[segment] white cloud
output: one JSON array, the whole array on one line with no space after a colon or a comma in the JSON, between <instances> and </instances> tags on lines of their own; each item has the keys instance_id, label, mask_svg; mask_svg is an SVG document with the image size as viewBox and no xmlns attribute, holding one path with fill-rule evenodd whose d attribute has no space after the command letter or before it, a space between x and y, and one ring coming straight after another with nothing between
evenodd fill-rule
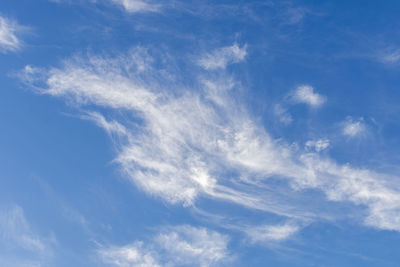
<instances>
[{"instance_id":1,"label":"white cloud","mask_svg":"<svg viewBox=\"0 0 400 267\"><path fill-rule=\"evenodd\" d=\"M181 226L170 227L158 234L146 244L142 242L136 242L130 245L119 247L114 247L99 249L98 254L104 262L116 266L180 266L184 265L199 266L207 266L214 265L227 260L229 255L227 247L228 239L226 236L204 228L199 228L186 225Z\"/></svg>"},{"instance_id":2,"label":"white cloud","mask_svg":"<svg viewBox=\"0 0 400 267\"><path fill-rule=\"evenodd\" d=\"M400 61L400 49L396 47L387 47L386 49L382 49L374 54L374 59L382 63L389 65L395 65L399 63Z\"/></svg>"},{"instance_id":3,"label":"white cloud","mask_svg":"<svg viewBox=\"0 0 400 267\"><path fill-rule=\"evenodd\" d=\"M18 37L19 33L22 31L22 27L16 23L16 22L1 16L0 17L0 52L10 52L8 51L14 52L20 49L21 47L21 42L19 38Z\"/></svg>"},{"instance_id":4,"label":"white cloud","mask_svg":"<svg viewBox=\"0 0 400 267\"><path fill-rule=\"evenodd\" d=\"M365 135L366 131L367 133L367 128L364 122L363 118L356 120L352 119L354 118L348 117L345 122L342 123L342 132L345 136L352 137L359 137Z\"/></svg>"},{"instance_id":5,"label":"white cloud","mask_svg":"<svg viewBox=\"0 0 400 267\"><path fill-rule=\"evenodd\" d=\"M226 259L229 253L227 248L228 238L224 235L222 235L214 231L208 230L204 228L197 228L185 225L173 228L170 232L160 234L156 239L158 244L170 255L174 258L173 261L179 264L192 264L196 262L201 266L209 266Z\"/></svg>"},{"instance_id":6,"label":"white cloud","mask_svg":"<svg viewBox=\"0 0 400 267\"><path fill-rule=\"evenodd\" d=\"M107 133L111 135L115 134L119 137L129 136L128 130L122 125L116 121L107 121L100 113L96 112L87 112L86 114L81 116L82 119L86 119L90 120L94 122L100 127L104 129Z\"/></svg>"},{"instance_id":7,"label":"white cloud","mask_svg":"<svg viewBox=\"0 0 400 267\"><path fill-rule=\"evenodd\" d=\"M158 12L160 11L163 5L155 2L157 1L149 0L85 0L82 2L99 3L110 3L114 5L118 6L124 9L126 12L131 13L139 13ZM78 0L49 0L49 1L57 3L71 3L75 1L80 1Z\"/></svg>"},{"instance_id":8,"label":"white cloud","mask_svg":"<svg viewBox=\"0 0 400 267\"><path fill-rule=\"evenodd\" d=\"M366 224L377 228L400 231L400 212L400 195L397 182L398 178L388 177L388 175L378 173L364 169L357 169L347 164L340 166L330 160L322 160L314 155L310 154L303 157L303 162L308 166L313 169L314 175L324 174L320 178L330 178L326 181L318 180L318 187L324 191L328 199L334 201L349 201L357 205L365 205L368 209L369 213L365 220Z\"/></svg>"},{"instance_id":9,"label":"white cloud","mask_svg":"<svg viewBox=\"0 0 400 267\"><path fill-rule=\"evenodd\" d=\"M225 47L214 50L212 53L208 53L202 56L197 62L198 65L207 70L223 69L227 67L227 65L233 63L237 63L243 60L247 56L246 46L239 47L236 43L231 46Z\"/></svg>"},{"instance_id":10,"label":"white cloud","mask_svg":"<svg viewBox=\"0 0 400 267\"><path fill-rule=\"evenodd\" d=\"M302 86L298 86L296 90L292 93L291 98L294 102L307 104L313 107L318 107L322 105L326 102L326 97L317 93L314 92L314 88L308 85L300 85Z\"/></svg>"},{"instance_id":11,"label":"white cloud","mask_svg":"<svg viewBox=\"0 0 400 267\"><path fill-rule=\"evenodd\" d=\"M102 249L97 252L101 260L105 263L113 266L128 267L138 266L139 267L155 267L160 266L154 258L151 252L147 251L143 246L143 242L136 242L127 246L117 247L111 247L106 249Z\"/></svg>"},{"instance_id":12,"label":"white cloud","mask_svg":"<svg viewBox=\"0 0 400 267\"><path fill-rule=\"evenodd\" d=\"M319 152L325 150L329 147L330 143L331 142L327 139L321 139L317 140L310 140L306 142L305 146L307 150L311 150L313 149L317 152Z\"/></svg>"},{"instance_id":13,"label":"white cloud","mask_svg":"<svg viewBox=\"0 0 400 267\"><path fill-rule=\"evenodd\" d=\"M161 7L159 4L151 3L150 1L142 0L109 0L116 4L122 6L126 11L130 13L145 12L154 12L159 11Z\"/></svg>"},{"instance_id":14,"label":"white cloud","mask_svg":"<svg viewBox=\"0 0 400 267\"><path fill-rule=\"evenodd\" d=\"M248 228L246 232L250 239L253 243L262 242L283 241L291 237L300 230L300 226L293 223L287 223L279 225L265 225Z\"/></svg>"},{"instance_id":15,"label":"white cloud","mask_svg":"<svg viewBox=\"0 0 400 267\"><path fill-rule=\"evenodd\" d=\"M368 170L355 168L350 165L338 165L333 160L308 151L296 150L282 140L271 137L264 127L251 117L242 104L231 96L237 84L226 72L219 79L215 74L202 77L192 86L199 90L190 90L170 78L180 74L167 72L168 67L153 66L151 61L137 60L138 54L132 53L116 59L93 57L67 62L63 68L48 70L41 93L66 98L71 103L84 107L89 105L102 107L103 112L85 114L108 132L118 136L118 155L116 160L126 175L141 189L152 195L160 197L172 203L181 203L192 206L198 197L202 196L229 201L248 208L266 211L292 218L313 218L324 217L330 210L316 209L313 203L301 200L302 188L322 191L328 200L347 205L351 203L365 207L369 213L365 219L366 223L382 229L400 230L399 224L400 192L385 175ZM323 103L323 97L313 92L312 86L300 86L296 94L302 102L315 106ZM105 115L104 108L126 112L126 116ZM287 181L287 187L279 191L271 178ZM25 81L30 82L35 81L36 72L25 71ZM311 146L320 151L327 146L327 142L317 142ZM144 62L149 65L144 68L137 67ZM329 217L342 216L328 213ZM320 198L319 205L325 200ZM149 56L144 51L142 56Z\"/></svg>"}]
</instances>

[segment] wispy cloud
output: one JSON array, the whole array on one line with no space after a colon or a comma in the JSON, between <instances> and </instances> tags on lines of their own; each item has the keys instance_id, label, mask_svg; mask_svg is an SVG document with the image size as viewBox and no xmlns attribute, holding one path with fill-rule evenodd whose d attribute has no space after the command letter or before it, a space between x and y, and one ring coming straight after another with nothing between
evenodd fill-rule
<instances>
[{"instance_id":1,"label":"wispy cloud","mask_svg":"<svg viewBox=\"0 0 400 267\"><path fill-rule=\"evenodd\" d=\"M355 204L367 210L365 221L368 225L384 229L400 230L399 224L400 192L388 175L337 163L332 159L309 150L294 149L282 139L274 139L232 95L238 85L228 72L221 73L221 69L211 75L202 74L198 81L193 82L193 90L176 82L177 73L169 74L170 67L153 64L149 61L137 60L138 56L148 57L146 50L139 48L140 53L129 53L123 57L112 58L92 57L65 62L64 67L52 69L36 77L35 72L25 70L25 80L31 84L37 77L42 83L41 93L63 98L80 107L101 107L102 112L87 112L84 116L91 119L110 133L117 133L118 153L116 160L130 180L147 193L164 199L171 203L182 203L186 206L194 205L200 196L232 202L247 208L268 212L299 220L341 216L325 208L317 209L310 201L303 201L303 189L322 191L326 197L318 202L333 201L341 205ZM311 86L300 86L292 96L299 102L315 106L322 105L326 98L314 92ZM309 143L316 151L325 149L327 142ZM129 114L120 118L103 110L118 110ZM282 179L281 189L274 184L275 179ZM221 66L235 61L226 59ZM149 66L141 68L144 61ZM39 86L40 82L35 82L35 89Z\"/></svg>"},{"instance_id":2,"label":"wispy cloud","mask_svg":"<svg viewBox=\"0 0 400 267\"><path fill-rule=\"evenodd\" d=\"M317 152L319 152L327 149L330 145L330 141L327 139L320 139L318 140L311 140L307 141L305 145L306 149L306 150L311 151L309 150L314 150Z\"/></svg>"},{"instance_id":3,"label":"wispy cloud","mask_svg":"<svg viewBox=\"0 0 400 267\"><path fill-rule=\"evenodd\" d=\"M161 6L162 5L146 0L109 0L116 4L122 6L126 11L130 13L147 12L156 12L160 10Z\"/></svg>"},{"instance_id":4,"label":"wispy cloud","mask_svg":"<svg viewBox=\"0 0 400 267\"><path fill-rule=\"evenodd\" d=\"M303 103L308 105L312 107L318 107L322 105L326 102L326 97L322 95L315 92L313 87L308 85L302 85L297 87L295 91L293 91L290 97L296 103Z\"/></svg>"},{"instance_id":5,"label":"wispy cloud","mask_svg":"<svg viewBox=\"0 0 400 267\"><path fill-rule=\"evenodd\" d=\"M0 225L1 235L2 241L9 242L14 244L24 249L41 253L45 252L45 245L43 241L32 232L29 225L24 216L23 211L19 206L14 206L7 209L1 211L0 216Z\"/></svg>"},{"instance_id":6,"label":"wispy cloud","mask_svg":"<svg viewBox=\"0 0 400 267\"><path fill-rule=\"evenodd\" d=\"M290 124L293 120L292 116L291 115L287 110L287 109L282 106L283 105L277 104L274 107L273 111L280 121L282 123L286 125Z\"/></svg>"},{"instance_id":7,"label":"wispy cloud","mask_svg":"<svg viewBox=\"0 0 400 267\"><path fill-rule=\"evenodd\" d=\"M20 263L21 265L30 263L38 265L48 259L52 255L51 242L54 242L52 238L44 238L36 234L26 219L22 208L16 205L5 207L0 209L0 258L5 260L8 258L16 258L17 260L14 264ZM29 256L25 256L24 261L20 255L27 255L23 253L29 253ZM1 259L0 263L2 263Z\"/></svg>"},{"instance_id":8,"label":"wispy cloud","mask_svg":"<svg viewBox=\"0 0 400 267\"><path fill-rule=\"evenodd\" d=\"M16 22L12 20L5 17L0 16L0 52L6 53L7 52L14 52L20 49L22 44L22 43L18 36L23 30L23 27L21 26Z\"/></svg>"},{"instance_id":9,"label":"wispy cloud","mask_svg":"<svg viewBox=\"0 0 400 267\"><path fill-rule=\"evenodd\" d=\"M170 255L173 255L175 262L181 264L191 264L196 262L201 266L209 266L210 264L219 262L223 260L226 260L229 255L227 245L229 240L228 237L217 232L202 228L197 228L185 225L185 226L174 227L168 232L159 234L156 239L157 243Z\"/></svg>"},{"instance_id":10,"label":"wispy cloud","mask_svg":"<svg viewBox=\"0 0 400 267\"><path fill-rule=\"evenodd\" d=\"M143 242L136 242L127 246L115 247L111 247L98 250L98 255L103 262L110 265L115 266L127 267L130 266L137 266L152 267L161 266L154 258L154 256L152 252L147 251L147 249L143 247Z\"/></svg>"},{"instance_id":11,"label":"wispy cloud","mask_svg":"<svg viewBox=\"0 0 400 267\"><path fill-rule=\"evenodd\" d=\"M397 65L400 61L400 49L397 47L393 46L389 46L385 48L382 48L373 53L372 54L372 59L387 65Z\"/></svg>"},{"instance_id":12,"label":"wispy cloud","mask_svg":"<svg viewBox=\"0 0 400 267\"><path fill-rule=\"evenodd\" d=\"M363 118L355 119L348 117L342 124L342 131L343 135L353 138L356 137L360 137L365 135L367 131L367 128Z\"/></svg>"},{"instance_id":13,"label":"wispy cloud","mask_svg":"<svg viewBox=\"0 0 400 267\"><path fill-rule=\"evenodd\" d=\"M225 47L217 49L210 53L207 53L199 58L197 62L199 66L200 66L207 70L224 69L229 64L233 63L237 63L243 60L247 56L246 46L239 47L236 43L231 46Z\"/></svg>"},{"instance_id":14,"label":"wispy cloud","mask_svg":"<svg viewBox=\"0 0 400 267\"><path fill-rule=\"evenodd\" d=\"M81 0L83 1L77 0L48 0L55 3L66 3L68 4L77 2L81 3L104 4L111 4L121 8L125 11L132 14L137 13L141 13L160 12L163 6L160 1L148 0Z\"/></svg>"},{"instance_id":15,"label":"wispy cloud","mask_svg":"<svg viewBox=\"0 0 400 267\"><path fill-rule=\"evenodd\" d=\"M394 51L385 55L381 58L384 62L391 63L396 63L400 61L400 50L395 50L397 51Z\"/></svg>"},{"instance_id":16,"label":"wispy cloud","mask_svg":"<svg viewBox=\"0 0 400 267\"><path fill-rule=\"evenodd\" d=\"M274 225L264 225L248 228L246 232L250 239L252 243L262 242L262 243L278 241L283 241L291 237L301 229L299 225L292 223L284 223L286 224Z\"/></svg>"},{"instance_id":17,"label":"wispy cloud","mask_svg":"<svg viewBox=\"0 0 400 267\"><path fill-rule=\"evenodd\" d=\"M227 246L229 240L226 236L207 229L184 225L182 226L168 227L146 243L139 241L126 246L102 248L97 252L103 262L116 266L180 266L184 265L199 266L208 266L217 264L228 259L229 253Z\"/></svg>"}]
</instances>

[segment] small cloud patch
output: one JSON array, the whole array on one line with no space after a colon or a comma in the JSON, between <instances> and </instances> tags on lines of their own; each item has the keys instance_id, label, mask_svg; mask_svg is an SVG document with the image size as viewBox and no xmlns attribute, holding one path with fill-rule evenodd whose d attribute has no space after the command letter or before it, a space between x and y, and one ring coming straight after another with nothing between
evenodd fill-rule
<instances>
[{"instance_id":1,"label":"small cloud patch","mask_svg":"<svg viewBox=\"0 0 400 267\"><path fill-rule=\"evenodd\" d=\"M365 135L367 131L367 128L363 118L360 118L356 120L350 117L348 117L344 123L342 125L342 131L343 135L353 138L355 137L359 137Z\"/></svg>"},{"instance_id":2,"label":"small cloud patch","mask_svg":"<svg viewBox=\"0 0 400 267\"><path fill-rule=\"evenodd\" d=\"M319 107L323 105L326 101L328 99L324 96L315 92L313 87L308 85L300 85L302 86L298 86L291 96L291 100L296 103L301 103L306 104L312 107Z\"/></svg>"}]
</instances>

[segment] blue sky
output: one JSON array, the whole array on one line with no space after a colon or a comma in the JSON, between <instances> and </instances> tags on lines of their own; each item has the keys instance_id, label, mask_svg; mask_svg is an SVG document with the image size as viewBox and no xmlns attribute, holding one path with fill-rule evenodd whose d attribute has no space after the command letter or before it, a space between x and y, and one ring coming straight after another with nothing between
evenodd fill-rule
<instances>
[{"instance_id":1,"label":"blue sky","mask_svg":"<svg viewBox=\"0 0 400 267\"><path fill-rule=\"evenodd\" d=\"M396 1L217 1L76 0L0 1L0 266L398 266L400 234L399 114L400 50L400 4Z\"/></svg>"}]
</instances>

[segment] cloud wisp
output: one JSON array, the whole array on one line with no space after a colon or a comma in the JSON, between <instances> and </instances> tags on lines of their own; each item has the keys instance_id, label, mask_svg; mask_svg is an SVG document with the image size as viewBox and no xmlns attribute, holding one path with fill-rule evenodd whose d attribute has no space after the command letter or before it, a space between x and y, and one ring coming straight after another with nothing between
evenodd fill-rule
<instances>
[{"instance_id":1,"label":"cloud wisp","mask_svg":"<svg viewBox=\"0 0 400 267\"><path fill-rule=\"evenodd\" d=\"M247 53L246 46L240 47L236 44L234 44L231 46L224 47L214 50L213 52L203 55L198 59L197 64L203 68L207 70L225 69L228 65L233 63L237 63L241 61L246 57Z\"/></svg>"},{"instance_id":2,"label":"cloud wisp","mask_svg":"<svg viewBox=\"0 0 400 267\"><path fill-rule=\"evenodd\" d=\"M320 203L334 203L338 205L352 205L356 208L365 211L364 223L373 227L400 231L400 194L394 180L388 175L361 168L338 164L332 159L317 153L327 147L327 142L317 142L308 144L317 151L295 149L280 139L274 139L260 123L232 95L239 84L229 73L218 68L205 68L215 72L197 77L190 88L177 82L178 73L170 73L167 66L154 65L146 49L136 47L126 55L114 58L90 57L66 61L63 67L40 71L30 67L22 75L23 79L41 93L66 99L71 104L88 109L102 109L85 112L84 119L91 119L113 136L118 152L115 160L129 179L145 192L174 204L181 203L185 206L195 206L197 198L204 197L236 204L248 209L272 213L294 220L318 220L342 216L324 207L320 209L305 199L308 191L322 192L325 197L320 199ZM314 92L311 86L300 86L294 95L298 101L313 106L321 106L326 98ZM224 63L204 66L222 66L243 60L245 53L234 59L223 59ZM210 55L206 54L201 62L208 62ZM114 115L115 109L126 116Z\"/></svg>"},{"instance_id":3,"label":"cloud wisp","mask_svg":"<svg viewBox=\"0 0 400 267\"><path fill-rule=\"evenodd\" d=\"M48 0L56 3L73 3L77 2L82 3L102 4L103 3L112 5L116 7L120 7L122 9L126 12L131 14L144 13L160 12L163 7L163 4L161 4L157 1L149 0L86 0L82 1L76 0Z\"/></svg>"},{"instance_id":4,"label":"cloud wisp","mask_svg":"<svg viewBox=\"0 0 400 267\"><path fill-rule=\"evenodd\" d=\"M292 124L293 119L291 115L285 107L284 107L280 104L276 104L274 107L273 111L275 115L276 115L280 122L284 124L285 125L289 125L291 122Z\"/></svg>"},{"instance_id":5,"label":"cloud wisp","mask_svg":"<svg viewBox=\"0 0 400 267\"><path fill-rule=\"evenodd\" d=\"M229 260L229 252L227 246L229 241L228 237L217 232L205 228L182 225L181 226L169 227L159 233L147 242L137 241L131 244L124 246L112 246L99 249L97 253L101 260L105 263L115 266L173 266L192 265L196 262L196 266L214 266L222 262Z\"/></svg>"},{"instance_id":6,"label":"cloud wisp","mask_svg":"<svg viewBox=\"0 0 400 267\"><path fill-rule=\"evenodd\" d=\"M0 52L6 53L9 52L14 52L18 51L21 47L22 43L18 35L23 31L23 27L21 26L16 22L5 17L0 16Z\"/></svg>"},{"instance_id":7,"label":"cloud wisp","mask_svg":"<svg viewBox=\"0 0 400 267\"><path fill-rule=\"evenodd\" d=\"M263 243L272 242L283 241L291 237L298 232L301 228L300 226L292 223L287 223L279 225L263 225L255 227L249 228L246 231L246 233L250 239L251 243Z\"/></svg>"},{"instance_id":8,"label":"cloud wisp","mask_svg":"<svg viewBox=\"0 0 400 267\"><path fill-rule=\"evenodd\" d=\"M148 12L156 12L160 11L162 5L154 3L146 0L110 0L111 2L124 8L127 12L131 13Z\"/></svg>"},{"instance_id":9,"label":"cloud wisp","mask_svg":"<svg viewBox=\"0 0 400 267\"><path fill-rule=\"evenodd\" d=\"M342 123L342 131L343 135L344 135L351 138L360 137L365 135L367 131L367 128L364 122L363 118L361 118L356 120L352 119L354 118L348 117L345 122Z\"/></svg>"}]
</instances>

